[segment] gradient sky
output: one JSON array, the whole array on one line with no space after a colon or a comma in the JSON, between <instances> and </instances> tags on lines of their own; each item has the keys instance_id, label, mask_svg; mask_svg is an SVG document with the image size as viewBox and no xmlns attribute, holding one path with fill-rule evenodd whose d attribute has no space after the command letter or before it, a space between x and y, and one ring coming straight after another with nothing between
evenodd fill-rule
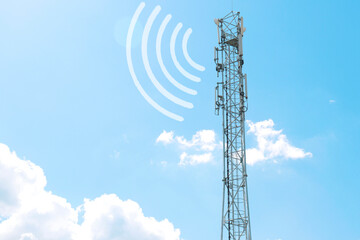
<instances>
[{"instance_id":1,"label":"gradient sky","mask_svg":"<svg viewBox=\"0 0 360 240\"><path fill-rule=\"evenodd\" d=\"M217 43L217 32L213 19L223 16L232 10L231 1L184 1L147 0L134 33L132 53L136 73L146 92L161 105L183 116L186 121L178 122L164 116L149 105L137 90L130 75L126 59L125 42L130 20L141 1L60 0L7 1L1 0L0 6L0 143L5 144L21 158L28 159L43 169L47 179L46 190L64 198L75 207L83 203L84 198L93 199L107 193L115 193L121 200L131 199L140 205L145 215L161 220L166 218L180 230L182 239L220 239L222 188L221 148L211 151L213 158L212 162L190 166L179 166L180 156L183 152L194 154L198 149L185 149L177 143L165 144L155 141L164 130L189 140L200 130L215 130L217 142L221 140L221 118L214 115L214 88L217 80L212 49ZM233 3L234 10L241 12L247 30L244 36L244 71L248 74L249 108L246 118L255 123L270 119L275 123L274 129L283 131L291 145L310 153L312 157L288 159L282 155L248 166L251 222L253 239L260 240L340 239L360 240L360 146L359 75L360 29L357 25L360 2L353 0L252 1L244 0ZM147 77L141 57L141 35L149 15L158 4L162 7L149 38L149 55L151 67L161 83L172 93L194 104L194 109L189 110L175 105L161 95ZM201 83L191 82L179 73L172 62L169 49L171 32L179 22L183 22L182 37L188 27L193 29L189 43L189 55L207 69L200 73L185 62L181 49L181 41L177 42L177 54L180 62L188 71L201 78ZM168 13L173 15L163 39L163 57L167 68L178 81L198 91L198 95L192 96L183 93L167 82L157 62L155 50L156 34L162 21ZM250 132L247 137L247 148L256 148L256 138Z\"/></svg>"}]
</instances>

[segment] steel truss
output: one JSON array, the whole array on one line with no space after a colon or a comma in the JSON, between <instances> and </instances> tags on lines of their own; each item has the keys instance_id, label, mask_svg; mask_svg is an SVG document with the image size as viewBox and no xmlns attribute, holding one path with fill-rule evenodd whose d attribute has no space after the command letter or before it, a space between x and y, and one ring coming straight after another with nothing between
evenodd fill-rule
<instances>
[{"instance_id":1,"label":"steel truss","mask_svg":"<svg viewBox=\"0 0 360 240\"><path fill-rule=\"evenodd\" d=\"M218 116L221 109L223 120L223 160L224 165L223 180L223 195L222 218L221 239L238 240L251 240L251 234L249 210L246 165L245 134L245 113L248 109L247 100L247 77L242 72L242 67L244 63L243 58L242 40L245 29L243 26L243 20L239 13L232 12L221 19L215 19L218 29L219 47L215 48L215 59L217 74L222 76L222 81L217 83L215 90L215 112Z\"/></svg>"}]
</instances>

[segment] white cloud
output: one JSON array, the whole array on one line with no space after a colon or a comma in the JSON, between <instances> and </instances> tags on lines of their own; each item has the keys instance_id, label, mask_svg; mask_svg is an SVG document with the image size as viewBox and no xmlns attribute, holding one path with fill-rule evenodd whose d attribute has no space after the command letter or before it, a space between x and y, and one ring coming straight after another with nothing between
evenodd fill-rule
<instances>
[{"instance_id":1,"label":"white cloud","mask_svg":"<svg viewBox=\"0 0 360 240\"><path fill-rule=\"evenodd\" d=\"M204 164L212 162L213 158L213 153L216 149L220 148L222 143L216 141L216 133L212 130L200 130L195 133L190 140L187 139L183 136L175 136L173 131L168 132L164 130L157 139L156 142L162 142L165 144L173 143L177 145L181 149L187 152L183 152L180 156L180 161L177 165L185 166L190 165L192 166L200 164Z\"/></svg>"},{"instance_id":2,"label":"white cloud","mask_svg":"<svg viewBox=\"0 0 360 240\"><path fill-rule=\"evenodd\" d=\"M84 212L84 220L78 233L75 237L75 239L92 239L96 240L109 239L126 239L130 240L137 239L155 240L180 239L180 229L174 229L174 225L166 219L159 222L155 219L151 217L145 217L139 205L135 202L130 200L124 201L120 200L114 193L109 195L104 195L94 200L86 200L83 206Z\"/></svg>"},{"instance_id":3,"label":"white cloud","mask_svg":"<svg viewBox=\"0 0 360 240\"><path fill-rule=\"evenodd\" d=\"M255 135L257 142L257 147L247 149L246 153L247 157L247 163L252 166L256 163L266 161L271 161L275 163L282 159L297 159L309 157L313 157L310 152L306 152L302 149L291 145L282 130L274 130L274 121L271 119L254 123L251 121L246 121L249 127L248 134L252 134ZM175 144L182 152L179 157L180 161L178 163L179 166L192 166L214 162L214 151L222 149L222 143L216 141L216 133L212 130L199 130L189 139L187 139L183 136L175 136L174 131L163 131L157 139L156 142L162 142L165 144Z\"/></svg>"},{"instance_id":4,"label":"white cloud","mask_svg":"<svg viewBox=\"0 0 360 240\"><path fill-rule=\"evenodd\" d=\"M167 132L164 130L159 136L156 141L156 143L162 142L160 143L168 144L172 142L173 142L174 138L174 133L173 131Z\"/></svg>"},{"instance_id":5,"label":"white cloud","mask_svg":"<svg viewBox=\"0 0 360 240\"><path fill-rule=\"evenodd\" d=\"M180 240L180 230L174 228L173 224L166 219L161 221L145 216L137 203L131 200L123 201L113 194L101 196L93 200L86 200L81 207L74 208L63 198L44 190L46 183L46 178L42 169L31 162L19 159L6 145L0 143L0 218L5 218L0 224L0 239L7 240L41 240L45 239L60 240L108 240L112 239L131 240L135 239L154 240ZM78 216L81 211L85 217L81 225L78 221Z\"/></svg>"},{"instance_id":6,"label":"white cloud","mask_svg":"<svg viewBox=\"0 0 360 240\"><path fill-rule=\"evenodd\" d=\"M248 133L255 135L257 140L257 148L251 148L247 150L247 163L250 165L263 161L270 160L276 161L276 159L298 159L308 157L312 157L312 154L310 152L306 152L302 149L292 146L289 142L285 134L282 133L282 130L274 130L274 121L271 119L255 123L248 120L247 123L249 127Z\"/></svg>"},{"instance_id":7,"label":"white cloud","mask_svg":"<svg viewBox=\"0 0 360 240\"><path fill-rule=\"evenodd\" d=\"M219 144L216 143L215 136L215 132L212 130L200 130L193 135L191 140L187 140L182 136L178 136L175 138L178 144L183 147L188 148L195 148L199 150L208 151L214 151L215 149Z\"/></svg>"},{"instance_id":8,"label":"white cloud","mask_svg":"<svg viewBox=\"0 0 360 240\"><path fill-rule=\"evenodd\" d=\"M212 162L213 158L213 157L212 153L196 154L190 155L185 152L183 152L180 156L180 160L179 165L182 166L192 165L192 166L200 164L208 163Z\"/></svg>"},{"instance_id":9,"label":"white cloud","mask_svg":"<svg viewBox=\"0 0 360 240\"><path fill-rule=\"evenodd\" d=\"M37 240L37 238L31 233L25 233L20 236L20 240Z\"/></svg>"},{"instance_id":10,"label":"white cloud","mask_svg":"<svg viewBox=\"0 0 360 240\"><path fill-rule=\"evenodd\" d=\"M330 102L329 103L331 104L336 102L336 101L332 99L328 101Z\"/></svg>"}]
</instances>

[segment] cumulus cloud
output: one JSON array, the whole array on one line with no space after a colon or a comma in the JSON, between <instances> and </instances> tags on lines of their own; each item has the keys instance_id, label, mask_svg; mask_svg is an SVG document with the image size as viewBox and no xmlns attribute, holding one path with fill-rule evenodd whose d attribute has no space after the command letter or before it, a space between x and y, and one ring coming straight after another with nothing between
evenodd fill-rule
<instances>
[{"instance_id":1,"label":"cumulus cloud","mask_svg":"<svg viewBox=\"0 0 360 240\"><path fill-rule=\"evenodd\" d=\"M330 100L329 101L330 104L336 103L336 101L332 99Z\"/></svg>"},{"instance_id":2,"label":"cumulus cloud","mask_svg":"<svg viewBox=\"0 0 360 240\"><path fill-rule=\"evenodd\" d=\"M215 132L212 130L202 130L198 131L194 134L190 140L188 140L183 136L174 136L174 132L172 131L168 132L164 130L159 136L156 141L158 143L160 142L166 144L172 143L174 142L179 146L183 148L194 148L197 150L210 151L214 151L215 149L219 144L217 143L215 138L216 136Z\"/></svg>"},{"instance_id":3,"label":"cumulus cloud","mask_svg":"<svg viewBox=\"0 0 360 240\"><path fill-rule=\"evenodd\" d=\"M4 219L0 224L0 239L7 240L43 240L47 239L60 240L111 240L115 239L128 240L138 239L151 240L180 240L180 230L174 228L173 224L167 220L158 221L151 217L146 217L137 203L131 200L123 201L113 194L105 194L93 200L86 199L81 206L74 209L67 200L44 189L46 185L46 178L42 169L30 161L21 159L4 144L0 144L0 218ZM83 222L79 224L79 213L83 213Z\"/></svg>"},{"instance_id":4,"label":"cumulus cloud","mask_svg":"<svg viewBox=\"0 0 360 240\"><path fill-rule=\"evenodd\" d=\"M252 134L256 136L257 144L257 148L251 148L247 150L247 163L250 165L254 165L255 163L270 160L276 161L276 159L297 159L309 157L313 157L310 152L306 152L302 149L292 146L289 142L285 134L282 133L282 130L274 130L274 123L272 119L268 120L262 121L255 123L248 120L247 123L249 127L248 134Z\"/></svg>"},{"instance_id":5,"label":"cumulus cloud","mask_svg":"<svg viewBox=\"0 0 360 240\"><path fill-rule=\"evenodd\" d=\"M174 225L166 219L160 222L151 217L145 217L139 205L135 202L130 200L123 201L114 194L109 195L104 195L94 200L86 200L83 206L84 212L84 221L81 226L79 232L74 239L114 239L129 240L138 239L155 240L180 239L180 229L174 229Z\"/></svg>"},{"instance_id":6,"label":"cumulus cloud","mask_svg":"<svg viewBox=\"0 0 360 240\"><path fill-rule=\"evenodd\" d=\"M217 145L216 141L215 140L215 132L212 130L202 130L197 132L193 135L191 140L186 139L182 136L178 136L176 137L176 141L182 146L188 148L196 148L199 150L210 151L214 151Z\"/></svg>"},{"instance_id":7,"label":"cumulus cloud","mask_svg":"<svg viewBox=\"0 0 360 240\"><path fill-rule=\"evenodd\" d=\"M0 144L0 193L1 198L0 205L0 212L2 217L8 217L15 213L21 206L25 206L31 203L28 198L32 199L33 197L42 193L47 182L42 169L29 161L21 160L17 157L15 153L11 153L9 149L6 145Z\"/></svg>"},{"instance_id":8,"label":"cumulus cloud","mask_svg":"<svg viewBox=\"0 0 360 240\"><path fill-rule=\"evenodd\" d=\"M275 125L272 119L270 119L254 123L248 119L247 124L249 128L247 134L256 136L257 146L253 148L248 148L246 152L247 164L252 165L260 162L269 161L276 162L283 159L299 159L313 156L310 152L306 152L302 149L291 145L287 137L283 132L283 130L276 130L274 127ZM216 135L214 130L202 130L198 131L189 139L187 139L183 136L176 136L173 130L168 132L164 130L155 141L158 143L162 143L166 145L172 144L177 146L181 151L178 164L180 166L193 166L202 164L206 164L214 162L214 155L217 151L222 149L222 142L216 140Z\"/></svg>"},{"instance_id":9,"label":"cumulus cloud","mask_svg":"<svg viewBox=\"0 0 360 240\"><path fill-rule=\"evenodd\" d=\"M183 136L175 136L173 131L168 132L164 131L160 134L156 141L158 143L160 142L166 144L172 143L176 145L184 151L180 156L180 160L178 165L182 166L203 164L212 162L213 158L213 154L215 150L221 147L221 142L216 142L216 133L212 130L200 130L193 135L191 139L187 139Z\"/></svg>"},{"instance_id":10,"label":"cumulus cloud","mask_svg":"<svg viewBox=\"0 0 360 240\"><path fill-rule=\"evenodd\" d=\"M168 144L174 141L174 133L173 131L167 132L164 130L159 136L156 141L156 143L162 142L160 143Z\"/></svg>"},{"instance_id":11,"label":"cumulus cloud","mask_svg":"<svg viewBox=\"0 0 360 240\"><path fill-rule=\"evenodd\" d=\"M192 165L196 165L201 164L208 163L212 162L213 158L213 157L212 153L196 154L190 155L185 152L183 152L180 156L180 160L179 165L181 166Z\"/></svg>"}]
</instances>

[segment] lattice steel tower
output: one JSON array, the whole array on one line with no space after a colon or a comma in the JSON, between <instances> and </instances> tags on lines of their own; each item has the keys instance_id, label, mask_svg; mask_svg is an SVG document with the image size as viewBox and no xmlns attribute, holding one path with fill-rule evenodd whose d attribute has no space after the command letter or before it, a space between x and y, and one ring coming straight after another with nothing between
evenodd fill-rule
<instances>
[{"instance_id":1,"label":"lattice steel tower","mask_svg":"<svg viewBox=\"0 0 360 240\"><path fill-rule=\"evenodd\" d=\"M251 240L251 234L249 210L247 181L245 139L245 113L248 109L247 98L247 76L242 73L243 59L243 53L242 40L245 29L243 26L243 19L239 13L231 12L223 18L214 20L218 28L218 35L219 47L215 47L215 59L217 74L222 76L222 81L217 83L215 90L215 112L218 116L221 109L223 117L223 157L224 161L223 184L222 224L221 233L221 239L238 240Z\"/></svg>"}]
</instances>

